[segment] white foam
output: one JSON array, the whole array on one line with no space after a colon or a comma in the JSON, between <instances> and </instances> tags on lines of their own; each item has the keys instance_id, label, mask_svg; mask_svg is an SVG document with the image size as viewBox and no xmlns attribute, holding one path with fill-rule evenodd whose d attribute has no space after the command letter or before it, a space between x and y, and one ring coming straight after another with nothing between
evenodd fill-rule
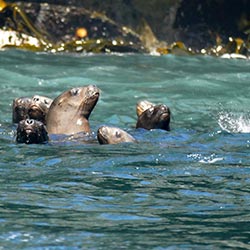
<instances>
[{"instance_id":1,"label":"white foam","mask_svg":"<svg viewBox=\"0 0 250 250\"><path fill-rule=\"evenodd\" d=\"M219 115L218 122L219 126L225 131L229 132L230 133L250 133L250 118L249 118L244 115L238 115L238 116L235 114L227 112L221 112Z\"/></svg>"}]
</instances>

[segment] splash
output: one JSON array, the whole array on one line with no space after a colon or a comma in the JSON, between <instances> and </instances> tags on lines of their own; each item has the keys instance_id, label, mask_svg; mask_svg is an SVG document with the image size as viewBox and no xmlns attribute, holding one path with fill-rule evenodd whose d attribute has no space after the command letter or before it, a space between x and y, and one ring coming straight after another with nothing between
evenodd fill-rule
<instances>
[{"instance_id":1,"label":"splash","mask_svg":"<svg viewBox=\"0 0 250 250\"><path fill-rule=\"evenodd\" d=\"M245 114L239 114L231 112L221 111L218 115L218 123L222 130L226 131L230 133L250 133L250 116Z\"/></svg>"}]
</instances>

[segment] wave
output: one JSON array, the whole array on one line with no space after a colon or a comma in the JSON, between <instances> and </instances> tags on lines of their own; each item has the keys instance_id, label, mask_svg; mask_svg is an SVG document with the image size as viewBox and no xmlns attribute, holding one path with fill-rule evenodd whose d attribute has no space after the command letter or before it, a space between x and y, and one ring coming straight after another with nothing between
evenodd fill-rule
<instances>
[{"instance_id":1,"label":"wave","mask_svg":"<svg viewBox=\"0 0 250 250\"><path fill-rule=\"evenodd\" d=\"M230 133L250 133L250 114L238 114L233 112L221 111L218 115L218 123L222 130L226 131Z\"/></svg>"}]
</instances>

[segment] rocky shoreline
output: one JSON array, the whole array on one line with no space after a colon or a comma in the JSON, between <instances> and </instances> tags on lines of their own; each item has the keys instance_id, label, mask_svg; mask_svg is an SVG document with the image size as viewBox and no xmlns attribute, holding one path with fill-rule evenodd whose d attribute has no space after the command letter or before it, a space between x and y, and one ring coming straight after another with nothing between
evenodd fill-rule
<instances>
[{"instance_id":1,"label":"rocky shoreline","mask_svg":"<svg viewBox=\"0 0 250 250\"><path fill-rule=\"evenodd\" d=\"M226 54L238 54L248 57L250 45L249 39L250 29L250 2L242 0L237 1L199 1L195 0L185 1L180 0L174 1L155 0L146 3L141 0L132 1L128 0L110 1L77 1L71 0L66 5L64 1L33 1L10 2L0 1L0 27L1 33L0 48L11 47L19 47L32 50L87 52L136 52L166 54L170 53L179 54L208 54L220 56ZM37 39L34 45L26 41Z\"/></svg>"}]
</instances>

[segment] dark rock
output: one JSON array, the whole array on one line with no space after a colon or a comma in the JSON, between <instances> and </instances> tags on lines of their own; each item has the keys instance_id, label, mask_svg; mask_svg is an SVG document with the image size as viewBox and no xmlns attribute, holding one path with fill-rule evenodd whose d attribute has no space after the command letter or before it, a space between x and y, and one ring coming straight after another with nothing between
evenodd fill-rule
<instances>
[{"instance_id":1,"label":"dark rock","mask_svg":"<svg viewBox=\"0 0 250 250\"><path fill-rule=\"evenodd\" d=\"M47 39L55 43L62 42L66 42L74 39L75 31L78 27L84 27L88 32L88 39L105 39L110 41L120 39L127 45L131 45L136 51L141 51L146 42L151 45L159 40L170 44L179 40L196 50L215 45L218 38L227 43L229 37L240 37L245 40L250 32L250 1L246 0L207 0L203 1L197 0L153 0L149 1L141 0L107 0L103 1L95 0L73 0L69 1L59 0L35 1L37 0L20 0L17 4L21 5L34 24ZM151 36L145 38L145 22L155 36L154 40ZM9 9L0 19L0 25L3 25L3 16L12 16ZM8 18L9 24L12 18Z\"/></svg>"}]
</instances>

